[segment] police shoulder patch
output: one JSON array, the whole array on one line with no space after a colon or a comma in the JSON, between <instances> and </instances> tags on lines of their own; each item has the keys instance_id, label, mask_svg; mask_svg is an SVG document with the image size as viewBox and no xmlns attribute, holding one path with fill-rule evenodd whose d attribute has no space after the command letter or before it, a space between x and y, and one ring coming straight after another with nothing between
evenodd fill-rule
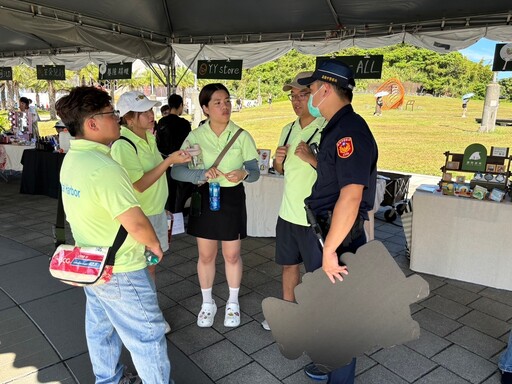
<instances>
[{"instance_id":1,"label":"police shoulder patch","mask_svg":"<svg viewBox=\"0 0 512 384\"><path fill-rule=\"evenodd\" d=\"M354 151L354 147L353 142L351 137L344 137L337 142L337 152L339 157L345 159L351 156L351 155Z\"/></svg>"}]
</instances>

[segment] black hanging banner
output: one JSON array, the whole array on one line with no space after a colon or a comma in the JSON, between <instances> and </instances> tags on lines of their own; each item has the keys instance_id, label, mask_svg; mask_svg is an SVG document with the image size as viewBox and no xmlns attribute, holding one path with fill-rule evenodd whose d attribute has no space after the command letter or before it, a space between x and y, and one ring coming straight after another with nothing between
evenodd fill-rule
<instances>
[{"instance_id":1,"label":"black hanging banner","mask_svg":"<svg viewBox=\"0 0 512 384\"><path fill-rule=\"evenodd\" d=\"M12 67L0 67L0 81L5 80L12 80Z\"/></svg>"},{"instance_id":2,"label":"black hanging banner","mask_svg":"<svg viewBox=\"0 0 512 384\"><path fill-rule=\"evenodd\" d=\"M234 80L241 80L242 76L242 66L243 60L198 60L197 67L197 79L211 79Z\"/></svg>"},{"instance_id":3,"label":"black hanging banner","mask_svg":"<svg viewBox=\"0 0 512 384\"><path fill-rule=\"evenodd\" d=\"M370 56L347 56L325 57L316 57L316 64L317 68L322 61L333 58L342 62L349 66L353 70L355 79L380 79L382 74L383 59L383 55L374 55Z\"/></svg>"},{"instance_id":4,"label":"black hanging banner","mask_svg":"<svg viewBox=\"0 0 512 384\"><path fill-rule=\"evenodd\" d=\"M47 66L49 65L36 65L37 80L65 80L65 66L63 65Z\"/></svg>"},{"instance_id":5,"label":"black hanging banner","mask_svg":"<svg viewBox=\"0 0 512 384\"><path fill-rule=\"evenodd\" d=\"M132 71L132 62L128 63L115 63L103 64L99 65L99 80L104 80L127 79L131 79Z\"/></svg>"}]
</instances>

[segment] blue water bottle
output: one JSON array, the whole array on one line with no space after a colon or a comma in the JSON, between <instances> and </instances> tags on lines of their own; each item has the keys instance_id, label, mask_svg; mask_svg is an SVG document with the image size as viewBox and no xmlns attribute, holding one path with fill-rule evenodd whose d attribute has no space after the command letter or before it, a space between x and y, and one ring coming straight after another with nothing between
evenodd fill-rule
<instances>
[{"instance_id":1,"label":"blue water bottle","mask_svg":"<svg viewBox=\"0 0 512 384\"><path fill-rule=\"evenodd\" d=\"M209 185L209 200L210 210L213 211L219 211L220 209L220 184L217 182L211 182Z\"/></svg>"}]
</instances>

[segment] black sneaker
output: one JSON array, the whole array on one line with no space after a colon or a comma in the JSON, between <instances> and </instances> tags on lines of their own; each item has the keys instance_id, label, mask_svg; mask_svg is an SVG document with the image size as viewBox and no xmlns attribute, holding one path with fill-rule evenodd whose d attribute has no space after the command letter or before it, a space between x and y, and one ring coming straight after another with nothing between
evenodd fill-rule
<instances>
[{"instance_id":1,"label":"black sneaker","mask_svg":"<svg viewBox=\"0 0 512 384\"><path fill-rule=\"evenodd\" d=\"M501 384L512 384L512 372L501 371Z\"/></svg>"},{"instance_id":2,"label":"black sneaker","mask_svg":"<svg viewBox=\"0 0 512 384\"><path fill-rule=\"evenodd\" d=\"M328 379L328 373L326 373L322 371L317 367L315 363L310 363L304 367L304 371L306 375L310 378L314 380L320 381L324 381Z\"/></svg>"},{"instance_id":3,"label":"black sneaker","mask_svg":"<svg viewBox=\"0 0 512 384\"><path fill-rule=\"evenodd\" d=\"M142 384L142 382L139 376L130 374L131 373L125 373L123 377L120 381L119 384Z\"/></svg>"}]
</instances>

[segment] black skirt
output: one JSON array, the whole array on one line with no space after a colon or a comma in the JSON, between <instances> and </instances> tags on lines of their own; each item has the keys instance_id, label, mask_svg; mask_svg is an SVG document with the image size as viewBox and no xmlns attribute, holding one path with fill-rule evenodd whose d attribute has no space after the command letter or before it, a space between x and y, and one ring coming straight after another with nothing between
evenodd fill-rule
<instances>
[{"instance_id":1,"label":"black skirt","mask_svg":"<svg viewBox=\"0 0 512 384\"><path fill-rule=\"evenodd\" d=\"M197 188L201 198L201 213L199 217L189 216L187 233L193 236L208 239L230 241L239 239L243 239L247 237L247 215L245 202L246 198L243 182L234 187L220 187L220 211L211 211L209 207L209 185L207 183Z\"/></svg>"}]
</instances>

